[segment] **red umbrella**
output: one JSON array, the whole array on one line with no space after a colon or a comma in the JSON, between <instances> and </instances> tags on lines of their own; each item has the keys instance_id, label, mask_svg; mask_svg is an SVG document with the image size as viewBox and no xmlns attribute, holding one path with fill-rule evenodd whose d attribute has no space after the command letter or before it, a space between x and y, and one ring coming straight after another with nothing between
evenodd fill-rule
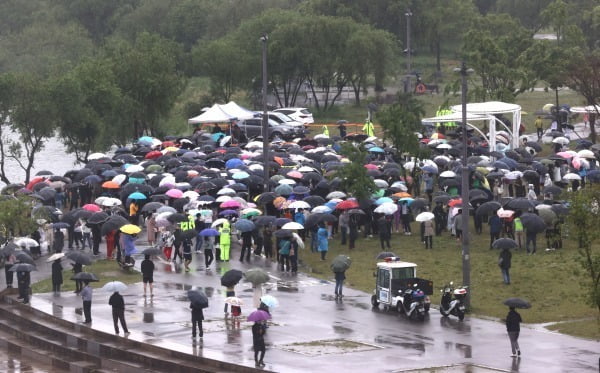
<instances>
[{"instance_id":1,"label":"red umbrella","mask_svg":"<svg viewBox=\"0 0 600 373\"><path fill-rule=\"evenodd\" d=\"M98 212L103 210L98 206L99 205L94 204L87 204L82 207L85 210L93 212Z\"/></svg>"},{"instance_id":2,"label":"red umbrella","mask_svg":"<svg viewBox=\"0 0 600 373\"><path fill-rule=\"evenodd\" d=\"M336 205L336 209L341 210L347 210L357 208L359 208L359 205L357 201L352 199L348 199L341 202Z\"/></svg>"},{"instance_id":3,"label":"red umbrella","mask_svg":"<svg viewBox=\"0 0 600 373\"><path fill-rule=\"evenodd\" d=\"M458 198L460 199L453 199L448 202L448 206L453 207L455 207L459 205L462 205L462 199Z\"/></svg>"},{"instance_id":4,"label":"red umbrella","mask_svg":"<svg viewBox=\"0 0 600 373\"><path fill-rule=\"evenodd\" d=\"M160 157L163 155L162 152L158 151L155 150L150 152L145 155L145 159L155 159Z\"/></svg>"},{"instance_id":5,"label":"red umbrella","mask_svg":"<svg viewBox=\"0 0 600 373\"><path fill-rule=\"evenodd\" d=\"M41 176L37 176L39 177L35 177L27 184L26 189L31 190L33 190L34 185L45 180L45 178Z\"/></svg>"}]
</instances>

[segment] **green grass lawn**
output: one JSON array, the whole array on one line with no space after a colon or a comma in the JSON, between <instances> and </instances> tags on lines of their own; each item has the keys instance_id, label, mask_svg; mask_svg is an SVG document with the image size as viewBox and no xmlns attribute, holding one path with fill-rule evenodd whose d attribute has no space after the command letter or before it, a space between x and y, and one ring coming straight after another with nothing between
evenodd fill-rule
<instances>
[{"instance_id":1,"label":"green grass lawn","mask_svg":"<svg viewBox=\"0 0 600 373\"><path fill-rule=\"evenodd\" d=\"M559 327L569 333L600 339L600 330L596 321L598 310L585 304L580 285L584 272L576 261L578 254L572 242L566 240L564 249L545 253L546 244L544 235L538 235L538 250L536 255L529 256L522 250L513 252L511 275L511 285L504 285L500 270L497 265L498 251L489 249L489 237L484 226L484 233L480 235L471 235L470 251L471 255L471 313L479 316L504 317L507 310L502 301L509 297L522 297L532 302L532 308L521 312L526 323L545 323L570 320L586 319L584 326L577 328L568 328L563 324ZM392 250L404 260L418 264L417 272L419 277L433 280L436 291L432 297L432 302L438 305L440 296L439 290L443 284L452 281L457 285L462 283L462 261L460 244L446 232L440 237L434 237L433 250L426 250L420 241L418 225L413 223L413 235L409 236L393 233ZM347 254L354 260L347 274L347 286L368 292L374 291L374 279L373 274L376 264L375 256L381 251L377 237L357 241L356 249L351 251L344 247L340 247L339 238L330 241L330 249L327 260L322 263L317 253L311 253L309 249L303 251L300 258L306 270L321 278L332 279L333 275L329 267L331 260L338 254ZM587 333L578 333L583 329Z\"/></svg>"},{"instance_id":2,"label":"green grass lawn","mask_svg":"<svg viewBox=\"0 0 600 373\"><path fill-rule=\"evenodd\" d=\"M98 277L100 281L94 284L94 288L99 288L108 282L117 280L128 284L139 282L141 282L142 278L140 273L133 270L125 271L120 268L116 261L102 260L98 260L91 265L84 267L84 271L92 273ZM63 267L69 267L63 271L63 284L60 291L75 291L75 281L71 280L71 278L74 274L68 265L68 261L64 261ZM52 286L51 279L49 278L32 284L32 289L33 293L44 293L52 291Z\"/></svg>"}]
</instances>

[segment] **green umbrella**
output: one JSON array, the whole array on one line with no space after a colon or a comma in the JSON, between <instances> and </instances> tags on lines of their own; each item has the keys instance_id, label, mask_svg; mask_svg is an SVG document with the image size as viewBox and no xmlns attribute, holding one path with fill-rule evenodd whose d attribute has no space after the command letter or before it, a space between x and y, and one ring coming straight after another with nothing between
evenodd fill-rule
<instances>
[{"instance_id":1,"label":"green umbrella","mask_svg":"<svg viewBox=\"0 0 600 373\"><path fill-rule=\"evenodd\" d=\"M246 280L254 285L260 285L260 284L268 282L269 278L270 278L267 272L262 269L258 268L252 268L254 269L250 269L244 273Z\"/></svg>"},{"instance_id":2,"label":"green umbrella","mask_svg":"<svg viewBox=\"0 0 600 373\"><path fill-rule=\"evenodd\" d=\"M347 270L350 266L352 261L351 262L351 258L345 255L339 255L333 259L331 266L332 271L335 272L343 272Z\"/></svg>"}]
</instances>

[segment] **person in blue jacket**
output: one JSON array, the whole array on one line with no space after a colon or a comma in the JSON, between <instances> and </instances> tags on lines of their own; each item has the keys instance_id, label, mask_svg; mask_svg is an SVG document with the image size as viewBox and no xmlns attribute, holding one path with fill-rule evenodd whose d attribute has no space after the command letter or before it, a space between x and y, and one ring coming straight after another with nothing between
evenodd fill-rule
<instances>
[{"instance_id":1,"label":"person in blue jacket","mask_svg":"<svg viewBox=\"0 0 600 373\"><path fill-rule=\"evenodd\" d=\"M321 254L321 260L323 261L325 260L328 249L328 232L326 228L324 223L320 223L319 226L317 233L318 248L317 249Z\"/></svg>"}]
</instances>

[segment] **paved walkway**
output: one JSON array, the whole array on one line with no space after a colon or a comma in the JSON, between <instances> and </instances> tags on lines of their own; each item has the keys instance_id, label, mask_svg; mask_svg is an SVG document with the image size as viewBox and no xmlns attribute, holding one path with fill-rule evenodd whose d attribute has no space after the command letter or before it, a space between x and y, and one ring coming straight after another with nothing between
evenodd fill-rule
<instances>
[{"instance_id":1,"label":"paved walkway","mask_svg":"<svg viewBox=\"0 0 600 373\"><path fill-rule=\"evenodd\" d=\"M238 324L225 317L223 310L224 290L220 285L220 275L231 268L243 270L259 266L271 273L271 279L264 287L264 292L276 296L281 305L273 310L273 322L267 333L266 369L283 372L330 372L339 369L349 372L421 371L431 367L443 367L439 371L451 372L474 371L512 371L535 372L597 371L600 343L561 335L535 327L524 327L520 338L523 354L521 359L510 359L510 346L503 324L493 320L485 320L467 317L464 322L442 318L435 309L424 323L412 322L395 313L371 310L369 294L345 288L345 298L340 302L333 299L333 282L319 280L303 274L293 276L281 273L263 258L253 257L253 264L242 264L235 260L204 270L202 255L195 255L191 272L185 273L180 266L156 260L154 297L144 297L142 283L133 284L123 293L126 303L126 319L131 333L128 338L202 356L253 366L251 326L243 317ZM30 302L32 306L61 318L77 322L82 322L81 299L72 292L63 292L58 298L50 294L35 294ZM186 291L193 288L203 289L210 300L209 308L205 310L204 340L193 344ZM96 288L92 308L93 328L114 334L107 294ZM243 314L247 315L252 309L252 289L249 283L240 283L236 288L236 294L244 300ZM33 272L33 280L49 276L49 267L41 257L38 272Z\"/></svg>"}]
</instances>

